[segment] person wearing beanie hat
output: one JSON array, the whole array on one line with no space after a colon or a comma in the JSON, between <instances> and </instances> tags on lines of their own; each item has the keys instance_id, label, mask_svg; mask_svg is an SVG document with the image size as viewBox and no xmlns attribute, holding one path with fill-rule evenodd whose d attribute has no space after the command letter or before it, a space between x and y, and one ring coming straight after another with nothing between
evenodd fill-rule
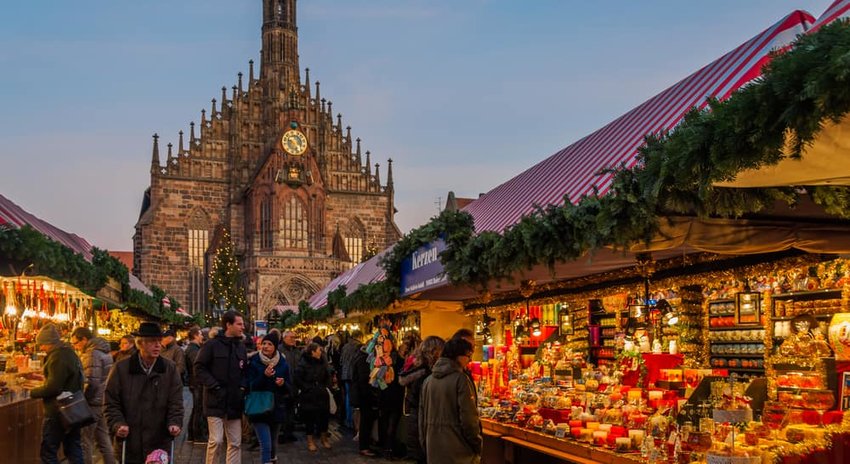
<instances>
[{"instance_id":1,"label":"person wearing beanie hat","mask_svg":"<svg viewBox=\"0 0 850 464\"><path fill-rule=\"evenodd\" d=\"M58 329L51 323L41 329L36 337L36 342L47 355L43 368L44 378L44 385L30 391L31 398L42 398L44 405L44 416L40 454L42 462L49 463L58 462L57 455L60 445L68 461L73 464L83 464L83 456L80 427L72 427L66 430L62 422L55 398L63 392L78 392L82 390L84 380L82 362L69 344L62 342Z\"/></svg>"},{"instance_id":2,"label":"person wearing beanie hat","mask_svg":"<svg viewBox=\"0 0 850 464\"><path fill-rule=\"evenodd\" d=\"M286 410L286 393L291 383L290 370L285 358L277 349L279 337L275 331L263 336L258 352L248 360L247 379L249 392L269 391L273 393L274 401L274 406L271 411L263 414L247 416L253 426L261 449L261 462L266 463L274 462L277 454L277 437L285 418Z\"/></svg>"},{"instance_id":3,"label":"person wearing beanie hat","mask_svg":"<svg viewBox=\"0 0 850 464\"><path fill-rule=\"evenodd\" d=\"M262 338L261 343L262 345L262 342L269 341L276 347L278 346L280 342L280 338L278 334L275 332L270 332Z\"/></svg>"},{"instance_id":4,"label":"person wearing beanie hat","mask_svg":"<svg viewBox=\"0 0 850 464\"><path fill-rule=\"evenodd\" d=\"M61 336L56 326L52 324L48 324L41 329L38 333L36 337L36 343L39 345L57 345L61 343Z\"/></svg>"}]
</instances>

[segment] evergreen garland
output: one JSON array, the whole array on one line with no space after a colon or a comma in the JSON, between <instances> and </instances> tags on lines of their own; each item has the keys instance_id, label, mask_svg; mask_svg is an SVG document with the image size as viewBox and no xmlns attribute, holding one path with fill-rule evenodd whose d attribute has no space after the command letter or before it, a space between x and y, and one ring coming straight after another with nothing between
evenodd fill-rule
<instances>
[{"instance_id":1,"label":"evergreen garland","mask_svg":"<svg viewBox=\"0 0 850 464\"><path fill-rule=\"evenodd\" d=\"M648 136L638 155L635 167L615 166L601 173L613 176L607 195L592 194L581 198L575 203L565 196L563 204L540 208L500 234L485 231L475 236L471 216L462 212L445 212L403 237L382 260L387 281L364 286L336 304L349 307L362 295L390 291L399 292L402 261L422 245L444 236L448 248L440 256L451 283L485 286L488 282L513 278L519 271L546 263L552 270L557 262L574 260L605 245L621 248L650 240L659 230L659 218L668 215L737 218L749 213L766 212L779 201L794 207L804 194L829 214L850 219L850 188L842 186L737 189L713 187L715 182L732 180L740 171L773 165L782 160L786 137L791 138L791 157L798 157L813 142L825 121L838 122L850 109L850 25L844 20L822 27L817 33L801 36L790 51L774 55L760 78L723 101L710 101L708 111L690 110L673 132Z\"/></svg>"},{"instance_id":2,"label":"evergreen garland","mask_svg":"<svg viewBox=\"0 0 850 464\"><path fill-rule=\"evenodd\" d=\"M214 306L221 305L220 300L223 300L223 309L233 309L247 316L247 303L244 289L241 283L241 274L229 232L225 227L222 235L222 239L215 256L210 274L209 303Z\"/></svg>"},{"instance_id":3,"label":"evergreen garland","mask_svg":"<svg viewBox=\"0 0 850 464\"><path fill-rule=\"evenodd\" d=\"M32 264L32 270L27 274L46 276L58 281L66 282L93 297L107 282L108 278L112 278L119 283L125 307L138 309L156 318L172 322L180 322L182 318L172 311L167 311L161 306L165 292L156 287L152 287L153 296L129 287L129 272L126 266L106 251L93 247L91 263L84 256L57 242L52 240L28 225L18 228L0 226L0 258L10 261L22 269ZM171 297L174 308L179 307L178 303Z\"/></svg>"}]
</instances>

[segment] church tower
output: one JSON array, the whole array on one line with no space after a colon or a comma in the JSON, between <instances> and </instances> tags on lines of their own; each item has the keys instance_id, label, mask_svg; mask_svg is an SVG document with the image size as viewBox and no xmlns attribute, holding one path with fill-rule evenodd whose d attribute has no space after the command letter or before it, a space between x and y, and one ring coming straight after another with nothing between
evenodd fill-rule
<instances>
[{"instance_id":1,"label":"church tower","mask_svg":"<svg viewBox=\"0 0 850 464\"><path fill-rule=\"evenodd\" d=\"M294 88L298 89L300 85L296 9L296 0L263 0L262 50L261 65L261 79L267 82L278 81L278 89L287 91Z\"/></svg>"}]
</instances>

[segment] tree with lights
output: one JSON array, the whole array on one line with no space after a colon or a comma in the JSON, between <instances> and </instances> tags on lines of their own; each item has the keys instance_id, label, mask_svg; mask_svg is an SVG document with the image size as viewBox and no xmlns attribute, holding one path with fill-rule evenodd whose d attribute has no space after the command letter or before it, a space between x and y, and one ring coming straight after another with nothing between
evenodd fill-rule
<instances>
[{"instance_id":1,"label":"tree with lights","mask_svg":"<svg viewBox=\"0 0 850 464\"><path fill-rule=\"evenodd\" d=\"M241 283L240 271L229 232L225 227L212 266L209 277L210 284L209 293L210 304L214 307L220 306L221 310L233 309L243 314L247 314L247 305L244 288Z\"/></svg>"}]
</instances>

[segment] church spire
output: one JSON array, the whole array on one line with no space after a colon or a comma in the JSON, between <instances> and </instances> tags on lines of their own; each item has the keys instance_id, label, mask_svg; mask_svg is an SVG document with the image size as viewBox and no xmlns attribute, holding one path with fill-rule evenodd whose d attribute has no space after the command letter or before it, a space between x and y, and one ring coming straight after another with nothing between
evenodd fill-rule
<instances>
[{"instance_id":1,"label":"church spire","mask_svg":"<svg viewBox=\"0 0 850 464\"><path fill-rule=\"evenodd\" d=\"M282 88L288 88L293 85L300 85L297 27L296 0L263 0L263 12L261 66L260 74L262 79L267 79L273 75L277 75Z\"/></svg>"},{"instance_id":2,"label":"church spire","mask_svg":"<svg viewBox=\"0 0 850 464\"><path fill-rule=\"evenodd\" d=\"M153 144L151 166L151 174L155 174L159 172L160 168L159 148L158 144L158 140L159 136L155 133L153 136Z\"/></svg>"}]
</instances>

